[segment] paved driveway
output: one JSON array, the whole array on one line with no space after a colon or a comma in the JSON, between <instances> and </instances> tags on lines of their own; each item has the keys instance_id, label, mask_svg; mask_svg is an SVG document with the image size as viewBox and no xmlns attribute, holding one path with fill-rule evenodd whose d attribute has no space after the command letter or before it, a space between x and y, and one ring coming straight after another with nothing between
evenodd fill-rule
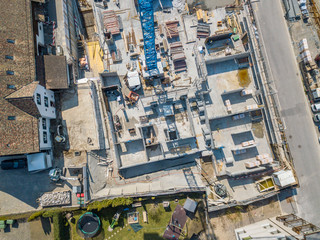
<instances>
[{"instance_id":1,"label":"paved driveway","mask_svg":"<svg viewBox=\"0 0 320 240\"><path fill-rule=\"evenodd\" d=\"M298 215L310 221L314 224L320 225L320 206L319 202L320 196L320 174L320 149L310 109L305 96L300 74L292 46L291 40L284 17L284 12L282 8L280 0L263 0L252 2L257 18L258 26L266 53L267 53L267 66L269 65L272 70L270 76L275 83L280 103L281 114L284 119L286 127L286 134L300 182L301 186L297 191Z\"/></svg>"},{"instance_id":2,"label":"paved driveway","mask_svg":"<svg viewBox=\"0 0 320 240\"><path fill-rule=\"evenodd\" d=\"M23 212L29 211L33 210L38 207L36 200L45 192L51 191L56 188L56 185L51 183L48 174L49 170L33 174L29 173L26 169L4 170L0 169L0 203L1 201L0 210L0 215Z\"/></svg>"}]
</instances>

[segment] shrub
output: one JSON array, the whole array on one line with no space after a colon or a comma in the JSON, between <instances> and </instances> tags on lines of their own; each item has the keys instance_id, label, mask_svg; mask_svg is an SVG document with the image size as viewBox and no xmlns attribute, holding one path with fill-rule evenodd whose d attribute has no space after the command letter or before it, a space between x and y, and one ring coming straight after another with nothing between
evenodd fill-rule
<instances>
[{"instance_id":1,"label":"shrub","mask_svg":"<svg viewBox=\"0 0 320 240\"><path fill-rule=\"evenodd\" d=\"M45 211L46 210L42 210L38 211L34 213L29 217L27 221L29 222L41 216L42 216Z\"/></svg>"},{"instance_id":2,"label":"shrub","mask_svg":"<svg viewBox=\"0 0 320 240\"><path fill-rule=\"evenodd\" d=\"M161 219L161 210L158 205L157 207L151 208L148 213L149 218L154 221L154 222L159 223Z\"/></svg>"}]
</instances>

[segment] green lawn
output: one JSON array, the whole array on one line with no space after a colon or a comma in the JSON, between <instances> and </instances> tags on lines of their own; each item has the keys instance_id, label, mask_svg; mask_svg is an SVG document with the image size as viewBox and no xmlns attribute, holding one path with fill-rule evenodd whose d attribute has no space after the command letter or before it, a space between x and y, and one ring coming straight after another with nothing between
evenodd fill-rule
<instances>
[{"instance_id":1,"label":"green lawn","mask_svg":"<svg viewBox=\"0 0 320 240\"><path fill-rule=\"evenodd\" d=\"M100 217L102 224L102 231L98 236L93 239L97 240L104 239L108 239L112 236L113 237L109 239L122 240L124 239L129 240L134 240L138 239L151 240L163 239L162 236L170 220L172 214L177 205L178 204L183 205L186 199L184 198L179 200L177 204L175 201L170 201L170 210L168 211L165 210L162 204L162 200L151 200L147 202L140 207L136 208L139 213L139 224L144 227L136 233L133 230L130 225L127 225L127 213L134 210L130 207L129 211L122 212L118 224L114 228L113 232L109 232L108 228L112 220L113 216L117 210L117 208L107 208L95 213ZM83 239L76 233L76 223L80 217L85 211L78 210L74 212L75 223L71 223L72 231L72 240L78 240ZM148 223L143 223L142 211L146 210L148 214ZM194 221L188 220L188 224L192 225Z\"/></svg>"}]
</instances>

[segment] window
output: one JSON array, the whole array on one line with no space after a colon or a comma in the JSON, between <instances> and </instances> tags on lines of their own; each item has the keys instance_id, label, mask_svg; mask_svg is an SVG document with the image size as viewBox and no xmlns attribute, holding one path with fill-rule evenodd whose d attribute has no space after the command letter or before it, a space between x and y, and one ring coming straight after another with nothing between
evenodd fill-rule
<instances>
[{"instance_id":1,"label":"window","mask_svg":"<svg viewBox=\"0 0 320 240\"><path fill-rule=\"evenodd\" d=\"M45 107L48 107L49 106L48 97L45 96L44 99L44 103Z\"/></svg>"},{"instance_id":2,"label":"window","mask_svg":"<svg viewBox=\"0 0 320 240\"><path fill-rule=\"evenodd\" d=\"M5 55L5 59L12 60L14 59L14 57L10 55Z\"/></svg>"},{"instance_id":3,"label":"window","mask_svg":"<svg viewBox=\"0 0 320 240\"><path fill-rule=\"evenodd\" d=\"M14 75L14 71L8 70L6 72L7 75Z\"/></svg>"},{"instance_id":4,"label":"window","mask_svg":"<svg viewBox=\"0 0 320 240\"><path fill-rule=\"evenodd\" d=\"M47 136L47 132L45 130L43 133L43 142L46 143L48 142Z\"/></svg>"},{"instance_id":5,"label":"window","mask_svg":"<svg viewBox=\"0 0 320 240\"><path fill-rule=\"evenodd\" d=\"M45 131L47 129L47 125L46 118L42 118L42 126Z\"/></svg>"},{"instance_id":6,"label":"window","mask_svg":"<svg viewBox=\"0 0 320 240\"><path fill-rule=\"evenodd\" d=\"M15 40L13 39L7 39L7 42L13 44L15 44Z\"/></svg>"},{"instance_id":7,"label":"window","mask_svg":"<svg viewBox=\"0 0 320 240\"><path fill-rule=\"evenodd\" d=\"M14 116L8 116L8 120L15 120L17 118Z\"/></svg>"},{"instance_id":8,"label":"window","mask_svg":"<svg viewBox=\"0 0 320 240\"><path fill-rule=\"evenodd\" d=\"M36 98L37 104L41 105L41 96L38 92L36 95Z\"/></svg>"},{"instance_id":9,"label":"window","mask_svg":"<svg viewBox=\"0 0 320 240\"><path fill-rule=\"evenodd\" d=\"M16 89L15 85L13 85L7 84L7 89Z\"/></svg>"}]
</instances>

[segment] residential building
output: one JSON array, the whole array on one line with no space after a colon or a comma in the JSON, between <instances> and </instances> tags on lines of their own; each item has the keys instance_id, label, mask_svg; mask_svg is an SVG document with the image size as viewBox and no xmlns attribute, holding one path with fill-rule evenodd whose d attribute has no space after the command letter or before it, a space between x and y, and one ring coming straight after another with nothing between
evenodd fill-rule
<instances>
[{"instance_id":1,"label":"residential building","mask_svg":"<svg viewBox=\"0 0 320 240\"><path fill-rule=\"evenodd\" d=\"M38 33L39 22L33 19L33 14L40 1L34 1L28 0L22 4L21 0L4 0L0 2L0 26L2 30L0 33L0 70L1 74L0 89L0 156L34 153L44 150L48 150L52 147L50 132L50 119L55 119L56 115L54 93L50 90L45 89L36 78L36 67L35 58L38 51L39 34Z\"/></svg>"},{"instance_id":2,"label":"residential building","mask_svg":"<svg viewBox=\"0 0 320 240\"><path fill-rule=\"evenodd\" d=\"M78 74L78 69L77 65L78 61L78 41L82 32L81 18L78 9L77 1L73 0L63 0L59 1L48 1L48 8L52 8L56 10L55 16L49 16L51 21L52 20L56 21L55 36L55 45L57 50L56 53L58 55L62 55L66 56L69 77L72 81L77 78Z\"/></svg>"}]
</instances>

